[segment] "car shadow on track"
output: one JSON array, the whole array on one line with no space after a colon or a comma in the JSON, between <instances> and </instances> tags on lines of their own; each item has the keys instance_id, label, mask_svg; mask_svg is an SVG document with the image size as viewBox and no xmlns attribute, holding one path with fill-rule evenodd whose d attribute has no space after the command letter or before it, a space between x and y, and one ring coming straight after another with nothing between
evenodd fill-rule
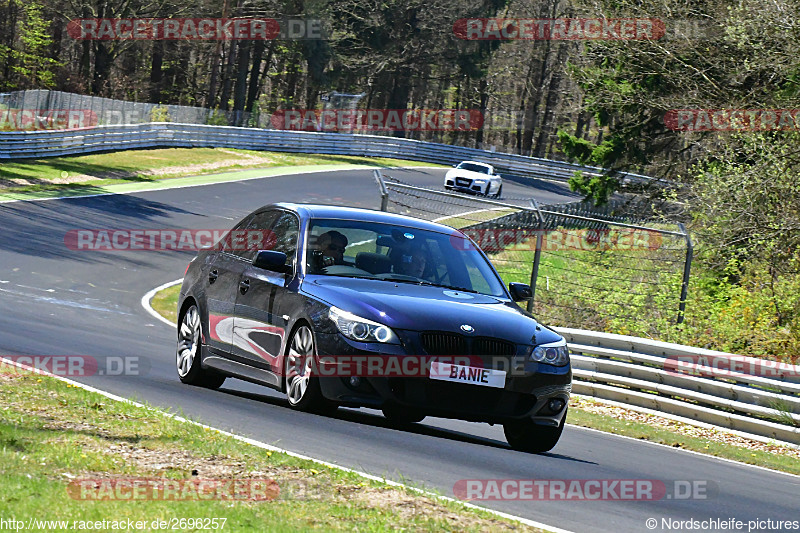
<instances>
[{"instance_id":1,"label":"car shadow on track","mask_svg":"<svg viewBox=\"0 0 800 533\"><path fill-rule=\"evenodd\" d=\"M312 413L301 413L290 408L287 400L284 398L232 389L223 386L219 391L231 395L246 399L269 404L278 407L284 408L294 416L322 417L388 429L400 430L405 432L496 448L498 449L511 450L510 446L504 441L477 436L455 430L438 428L421 423L403 424L392 422L382 416L358 410L340 408L332 414L323 415ZM597 463L555 453L548 452L539 455L546 457L574 462L596 465Z\"/></svg>"}]
</instances>

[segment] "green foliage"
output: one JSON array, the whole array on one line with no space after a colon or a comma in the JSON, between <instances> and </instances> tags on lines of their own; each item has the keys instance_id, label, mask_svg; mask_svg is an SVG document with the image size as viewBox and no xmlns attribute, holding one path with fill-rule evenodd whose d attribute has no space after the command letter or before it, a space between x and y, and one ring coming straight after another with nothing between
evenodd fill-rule
<instances>
[{"instance_id":1,"label":"green foliage","mask_svg":"<svg viewBox=\"0 0 800 533\"><path fill-rule=\"evenodd\" d=\"M777 277L800 273L800 183L798 172L800 157L794 148L800 141L800 134L795 132L785 133L762 132L729 136L729 143L713 157L699 163L689 201L696 206L694 228L709 252L707 258L710 265L721 272L727 271L737 275L748 269L748 263L759 264Z\"/></svg>"},{"instance_id":2,"label":"green foliage","mask_svg":"<svg viewBox=\"0 0 800 533\"><path fill-rule=\"evenodd\" d=\"M598 146L588 140L574 136L563 130L559 130L557 133L560 145L563 151L569 159L573 159L583 164L587 164L593 161L593 155L594 151Z\"/></svg>"},{"instance_id":3,"label":"green foliage","mask_svg":"<svg viewBox=\"0 0 800 533\"><path fill-rule=\"evenodd\" d=\"M43 13L44 8L40 3L33 1L20 4L20 17L12 31L13 36L15 32L18 39L0 43L0 56L7 62L11 76L6 80L0 79L0 90L4 90L20 88L49 88L54 86L56 81L54 70L59 62L48 55L53 42L50 32L51 23Z\"/></svg>"},{"instance_id":4,"label":"green foliage","mask_svg":"<svg viewBox=\"0 0 800 533\"><path fill-rule=\"evenodd\" d=\"M164 105L160 106L157 106L152 109L150 113L150 122L170 122L170 117L168 107Z\"/></svg>"},{"instance_id":5,"label":"green foliage","mask_svg":"<svg viewBox=\"0 0 800 533\"><path fill-rule=\"evenodd\" d=\"M574 159L583 164L606 168L610 167L619 156L622 151L622 143L620 137L616 136L601 143L599 145L585 139L574 136L563 130L558 130L559 141L563 151L569 158ZM571 190L583 194L585 199L591 199L595 205L605 204L619 186L619 180L608 173L601 175L586 175L580 171L576 171L568 181Z\"/></svg>"},{"instance_id":6,"label":"green foliage","mask_svg":"<svg viewBox=\"0 0 800 533\"><path fill-rule=\"evenodd\" d=\"M571 190L583 194L585 199L589 199L596 205L601 205L605 204L618 187L619 181L615 178L604 174L596 175L587 175L580 171L577 171L569 178L568 183Z\"/></svg>"},{"instance_id":7,"label":"green foliage","mask_svg":"<svg viewBox=\"0 0 800 533\"><path fill-rule=\"evenodd\" d=\"M228 119L225 113L218 110L213 110L209 115L206 121L206 125L210 125L225 126L229 125Z\"/></svg>"}]
</instances>

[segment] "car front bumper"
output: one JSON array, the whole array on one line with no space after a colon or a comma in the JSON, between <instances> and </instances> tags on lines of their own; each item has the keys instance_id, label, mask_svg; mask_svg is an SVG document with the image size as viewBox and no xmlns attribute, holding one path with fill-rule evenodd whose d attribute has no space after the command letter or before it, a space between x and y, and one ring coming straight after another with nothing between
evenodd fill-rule
<instances>
[{"instance_id":1,"label":"car front bumper","mask_svg":"<svg viewBox=\"0 0 800 533\"><path fill-rule=\"evenodd\" d=\"M545 425L557 425L564 415L571 391L571 366L557 367L522 360L519 356L510 357L503 366L507 373L503 388L432 379L429 374L431 356L407 355L400 345L382 345L380 352L371 351L372 345L354 343L337 334L321 334L317 333L320 385L324 397L346 406L382 408L389 405L432 416L495 423L524 418L531 418ZM356 377L352 364L340 372L335 361L351 362L360 357L369 359L412 358L427 360L427 364L409 365L415 371L410 375L392 373L368 372ZM564 407L554 413L548 406L551 399L562 399ZM384 365L375 365L375 369L388 367ZM492 364L485 364L485 368L490 368Z\"/></svg>"},{"instance_id":2,"label":"car front bumper","mask_svg":"<svg viewBox=\"0 0 800 533\"><path fill-rule=\"evenodd\" d=\"M445 189L468 193L473 194L486 194L488 186L490 185L486 183L482 184L476 184L472 183L469 185L460 185L456 184L453 180L445 180Z\"/></svg>"}]
</instances>

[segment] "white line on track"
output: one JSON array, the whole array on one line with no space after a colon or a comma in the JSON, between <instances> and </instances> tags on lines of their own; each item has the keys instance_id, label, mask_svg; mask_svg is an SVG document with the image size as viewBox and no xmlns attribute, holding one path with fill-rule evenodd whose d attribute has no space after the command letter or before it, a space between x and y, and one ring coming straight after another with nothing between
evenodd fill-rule
<instances>
[{"instance_id":1,"label":"white line on track","mask_svg":"<svg viewBox=\"0 0 800 533\"><path fill-rule=\"evenodd\" d=\"M154 310L151 305L150 302L155 295L160 291L183 282L183 278L180 279L165 283L149 291L142 297L141 302L142 307L154 318L174 328L178 326L173 323Z\"/></svg>"},{"instance_id":2,"label":"white line on track","mask_svg":"<svg viewBox=\"0 0 800 533\"><path fill-rule=\"evenodd\" d=\"M510 210L513 208L503 207L497 207L493 208L488 208L475 210L456 214L443 216L432 220L432 222L438 223L441 221L451 218L457 218L469 215L483 212L494 211L499 211Z\"/></svg>"},{"instance_id":3,"label":"white line on track","mask_svg":"<svg viewBox=\"0 0 800 533\"><path fill-rule=\"evenodd\" d=\"M370 480L381 482L391 486L407 489L434 499L456 503L468 508L483 511L507 519L516 521L526 525L555 533L573 533L573 532L521 517L472 504L467 502L435 493L353 469L286 450L269 444L210 426L155 408L127 399L88 385L7 359L0 357L0 361L37 374L51 377L93 393L99 394L109 399L148 410L183 423L187 423L216 432L257 447L271 451L285 454L292 457L313 462L326 467L355 474Z\"/></svg>"},{"instance_id":4,"label":"white line on track","mask_svg":"<svg viewBox=\"0 0 800 533\"><path fill-rule=\"evenodd\" d=\"M349 168L298 171L294 171L288 170L284 173L246 178L216 181L205 183L201 183L173 186L168 185L168 179L164 182L165 186L161 187L121 192L111 192L82 195L39 198L0 200L0 204L20 202L34 202L55 200L87 198L115 195L124 195L166 190L187 188L230 183L236 183L253 180L287 176L292 175L299 175L317 173L340 172L366 170L372 170L386 167L376 167L365 166ZM418 167L388 167L388 170L397 169L409 170L418 169L439 169L442 167L432 167L420 166ZM257 169L246 169L249 170L259 170ZM201 177L204 175L200 175L196 177Z\"/></svg>"}]
</instances>

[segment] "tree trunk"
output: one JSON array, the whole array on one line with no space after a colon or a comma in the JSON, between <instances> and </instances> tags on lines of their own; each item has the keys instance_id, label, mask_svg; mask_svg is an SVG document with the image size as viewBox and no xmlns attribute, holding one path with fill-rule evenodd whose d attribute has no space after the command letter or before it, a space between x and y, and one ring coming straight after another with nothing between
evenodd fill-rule
<instances>
[{"instance_id":1,"label":"tree trunk","mask_svg":"<svg viewBox=\"0 0 800 533\"><path fill-rule=\"evenodd\" d=\"M406 109L408 104L408 98L410 91L410 83L411 73L402 67L398 67L395 71L392 88L387 106L388 109ZM404 131L395 131L391 134L396 137L404 137Z\"/></svg>"},{"instance_id":2,"label":"tree trunk","mask_svg":"<svg viewBox=\"0 0 800 533\"><path fill-rule=\"evenodd\" d=\"M555 68L551 73L549 78L546 102L534 149L534 153L539 157L545 157L548 143L548 136L553 134L554 126L553 122L556 114L556 109L560 102L560 92L563 73L561 65L565 64L567 56L568 46L566 43L561 43L556 54Z\"/></svg>"},{"instance_id":3,"label":"tree trunk","mask_svg":"<svg viewBox=\"0 0 800 533\"><path fill-rule=\"evenodd\" d=\"M221 67L222 55L224 50L222 41L218 40L215 45L214 51L212 57L211 70L207 94L204 107L210 108L214 108L216 103L216 95L219 73ZM223 0L221 18L227 18L230 10L230 0Z\"/></svg>"},{"instance_id":4,"label":"tree trunk","mask_svg":"<svg viewBox=\"0 0 800 533\"><path fill-rule=\"evenodd\" d=\"M480 81L479 85L480 105L480 110L481 116L485 118L489 96L488 93L488 84L484 76ZM477 130L476 135L475 148L483 148L484 138L484 125L482 122L478 130Z\"/></svg>"},{"instance_id":5,"label":"tree trunk","mask_svg":"<svg viewBox=\"0 0 800 533\"><path fill-rule=\"evenodd\" d=\"M250 66L250 53L251 45L250 41L242 41L239 48L236 83L234 93L234 101L233 106L235 118L234 119L234 125L239 126L243 124L243 113L246 101L247 89L247 82L248 70Z\"/></svg>"},{"instance_id":6,"label":"tree trunk","mask_svg":"<svg viewBox=\"0 0 800 533\"><path fill-rule=\"evenodd\" d=\"M247 95L247 99L245 107L245 111L249 113L252 112L255 102L258 98L260 85L262 57L265 48L264 41L258 39L254 45L252 65ZM270 56L272 51L270 47ZM267 62L268 65L270 57Z\"/></svg>"},{"instance_id":7,"label":"tree trunk","mask_svg":"<svg viewBox=\"0 0 800 533\"><path fill-rule=\"evenodd\" d=\"M162 70L164 50L163 41L154 41L151 60L150 79L150 92L149 101L152 103L161 103L161 95L163 71Z\"/></svg>"},{"instance_id":8,"label":"tree trunk","mask_svg":"<svg viewBox=\"0 0 800 533\"><path fill-rule=\"evenodd\" d=\"M110 74L110 70L113 63L113 58L107 46L102 41L94 41L95 57L95 61L91 89L92 95L100 95L105 90Z\"/></svg>"}]
</instances>

